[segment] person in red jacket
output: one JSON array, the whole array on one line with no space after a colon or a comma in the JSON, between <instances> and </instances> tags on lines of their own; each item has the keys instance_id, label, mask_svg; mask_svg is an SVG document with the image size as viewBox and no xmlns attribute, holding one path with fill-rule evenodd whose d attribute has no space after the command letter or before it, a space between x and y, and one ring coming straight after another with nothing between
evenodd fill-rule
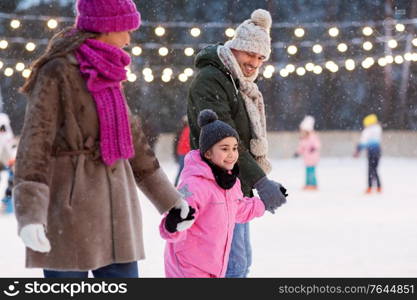
<instances>
[{"instance_id":1,"label":"person in red jacket","mask_svg":"<svg viewBox=\"0 0 417 300\"><path fill-rule=\"evenodd\" d=\"M177 174L174 185L177 186L180 176L182 170L184 166L184 159L186 154L191 150L190 145L190 128L189 128L187 116L182 117L182 126L180 130L178 132L174 141L175 148L176 160L179 165L178 173Z\"/></svg>"}]
</instances>

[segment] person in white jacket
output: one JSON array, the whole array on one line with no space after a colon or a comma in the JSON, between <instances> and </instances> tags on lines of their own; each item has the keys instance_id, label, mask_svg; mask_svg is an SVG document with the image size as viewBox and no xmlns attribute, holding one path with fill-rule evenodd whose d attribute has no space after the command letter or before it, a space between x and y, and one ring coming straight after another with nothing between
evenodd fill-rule
<instances>
[{"instance_id":1,"label":"person in white jacket","mask_svg":"<svg viewBox=\"0 0 417 300\"><path fill-rule=\"evenodd\" d=\"M378 122L377 116L375 114L371 114L366 116L363 121L364 129L361 134L360 141L357 146L356 151L353 157L359 157L360 151L367 148L368 156L368 187L365 192L367 194L371 193L373 184L376 183L376 189L378 193L382 192L381 182L378 173L378 168L379 162L381 155L381 146L382 128Z\"/></svg>"}]
</instances>

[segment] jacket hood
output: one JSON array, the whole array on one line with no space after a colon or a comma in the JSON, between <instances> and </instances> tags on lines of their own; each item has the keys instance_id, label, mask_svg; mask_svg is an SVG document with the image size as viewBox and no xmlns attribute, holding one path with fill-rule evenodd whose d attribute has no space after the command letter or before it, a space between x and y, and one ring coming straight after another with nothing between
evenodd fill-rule
<instances>
[{"instance_id":1,"label":"jacket hood","mask_svg":"<svg viewBox=\"0 0 417 300\"><path fill-rule=\"evenodd\" d=\"M198 150L193 150L188 153L185 157L184 164L184 168L181 174L181 178L183 179L188 178L193 176L206 178L207 179L215 181L215 180L214 176L210 167L207 163L203 161L200 155L200 151L197 149Z\"/></svg>"},{"instance_id":2,"label":"jacket hood","mask_svg":"<svg viewBox=\"0 0 417 300\"><path fill-rule=\"evenodd\" d=\"M224 73L228 75L231 74L221 61L217 53L217 48L223 44L216 44L214 45L210 45L202 49L196 56L195 61L195 65L198 69L202 69L204 67L208 65L211 65L222 71Z\"/></svg>"}]
</instances>

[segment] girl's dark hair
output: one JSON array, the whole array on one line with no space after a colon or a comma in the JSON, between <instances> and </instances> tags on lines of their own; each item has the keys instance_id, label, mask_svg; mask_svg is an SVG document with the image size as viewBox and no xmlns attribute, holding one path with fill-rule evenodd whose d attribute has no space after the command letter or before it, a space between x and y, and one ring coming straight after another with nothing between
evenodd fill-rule
<instances>
[{"instance_id":1,"label":"girl's dark hair","mask_svg":"<svg viewBox=\"0 0 417 300\"><path fill-rule=\"evenodd\" d=\"M55 58L64 56L78 48L86 39L99 37L100 33L81 31L78 30L73 27L67 27L53 36L50 41L44 53L37 59L32 63L31 68L31 74L24 84L20 89L20 92L26 94L30 93L33 88L37 78L38 73L41 67L49 61Z\"/></svg>"}]
</instances>

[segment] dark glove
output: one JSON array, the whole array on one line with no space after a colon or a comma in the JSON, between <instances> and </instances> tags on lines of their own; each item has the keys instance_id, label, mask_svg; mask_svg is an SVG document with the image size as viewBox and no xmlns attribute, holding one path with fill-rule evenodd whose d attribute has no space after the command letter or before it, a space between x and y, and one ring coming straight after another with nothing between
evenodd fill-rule
<instances>
[{"instance_id":1,"label":"dark glove","mask_svg":"<svg viewBox=\"0 0 417 300\"><path fill-rule=\"evenodd\" d=\"M190 206L189 208L190 208L189 212L186 218L182 219L180 215L181 211L181 209L177 208L172 208L169 212L166 218L165 223L165 228L166 228L168 232L173 233L177 231L178 231L178 224L179 224L185 221L189 221L194 220L194 218L193 214L195 213L195 209L194 208Z\"/></svg>"},{"instance_id":2,"label":"dark glove","mask_svg":"<svg viewBox=\"0 0 417 300\"><path fill-rule=\"evenodd\" d=\"M266 208L269 212L274 213L277 208L286 202L286 197L289 195L285 192L287 191L282 185L277 182L270 180L265 176L258 181L254 186L258 193L260 198L263 202Z\"/></svg>"},{"instance_id":3,"label":"dark glove","mask_svg":"<svg viewBox=\"0 0 417 300\"><path fill-rule=\"evenodd\" d=\"M293 155L293 158L298 158L299 156L299 155L296 151Z\"/></svg>"},{"instance_id":4,"label":"dark glove","mask_svg":"<svg viewBox=\"0 0 417 300\"><path fill-rule=\"evenodd\" d=\"M312 153L316 151L316 148L315 147L311 147L310 149L310 153Z\"/></svg>"}]
</instances>

